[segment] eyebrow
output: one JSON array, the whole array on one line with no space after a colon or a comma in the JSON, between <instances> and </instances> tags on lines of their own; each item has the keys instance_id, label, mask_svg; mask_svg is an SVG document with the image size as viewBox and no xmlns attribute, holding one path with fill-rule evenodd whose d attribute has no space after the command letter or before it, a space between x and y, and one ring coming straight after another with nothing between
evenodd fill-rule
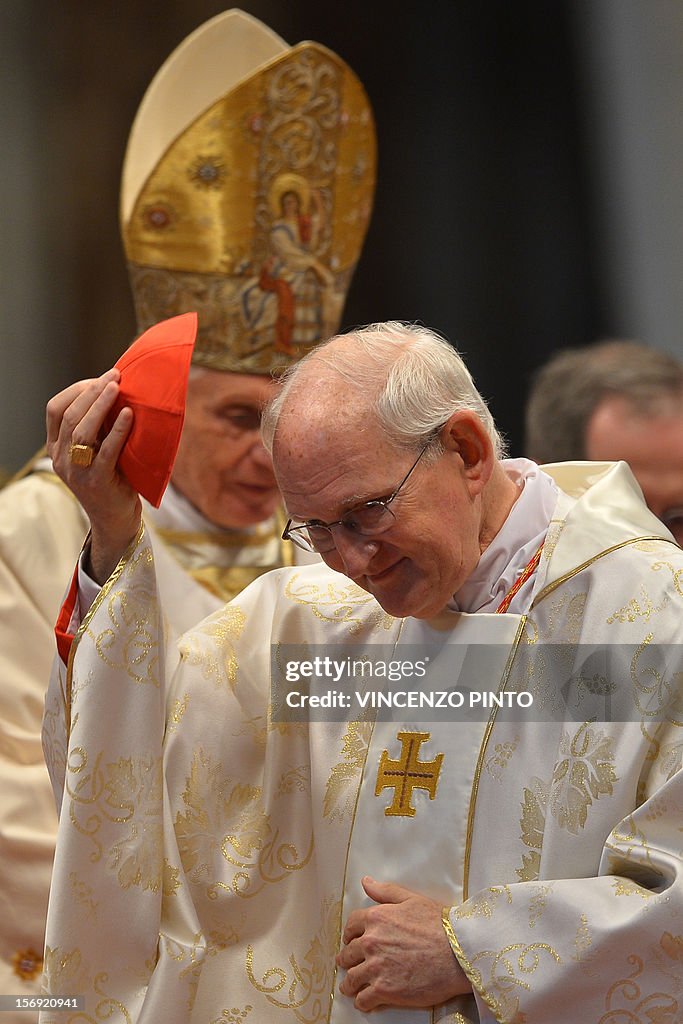
<instances>
[{"instance_id":1,"label":"eyebrow","mask_svg":"<svg viewBox=\"0 0 683 1024\"><path fill-rule=\"evenodd\" d=\"M375 493L365 495L357 495L348 499L343 505L344 510L342 516L358 507L369 503L383 500L389 497L394 492L391 490L379 494Z\"/></svg>"},{"instance_id":2,"label":"eyebrow","mask_svg":"<svg viewBox=\"0 0 683 1024\"><path fill-rule=\"evenodd\" d=\"M345 500L340 507L343 510L329 522L334 522L341 518L350 512L359 507L372 502L386 500L393 492L389 491L379 495L375 494L371 494L367 496L360 495L352 496ZM287 514L293 519L301 523L322 523L326 521L315 517L302 517L294 513L287 509Z\"/></svg>"}]
</instances>

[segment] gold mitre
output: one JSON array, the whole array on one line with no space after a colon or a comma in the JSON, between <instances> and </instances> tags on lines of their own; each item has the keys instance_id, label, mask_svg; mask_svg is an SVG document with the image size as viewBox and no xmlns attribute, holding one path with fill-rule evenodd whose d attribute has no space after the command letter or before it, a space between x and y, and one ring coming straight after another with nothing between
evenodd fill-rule
<instances>
[{"instance_id":1,"label":"gold mitre","mask_svg":"<svg viewBox=\"0 0 683 1024\"><path fill-rule=\"evenodd\" d=\"M189 36L163 64L144 96L130 134L122 173L121 224L140 333L160 320L189 311L198 312L199 326L193 362L214 369L263 374L280 370L338 331L342 310L369 223L376 177L376 143L373 113L361 82L342 60L322 46L307 41L291 48L259 21L237 9L211 19Z\"/></svg>"}]
</instances>

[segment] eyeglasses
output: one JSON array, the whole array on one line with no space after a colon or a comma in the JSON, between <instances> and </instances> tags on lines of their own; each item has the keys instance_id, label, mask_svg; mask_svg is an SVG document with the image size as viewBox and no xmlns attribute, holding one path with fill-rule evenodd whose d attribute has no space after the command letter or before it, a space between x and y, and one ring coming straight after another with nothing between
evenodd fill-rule
<instances>
[{"instance_id":1,"label":"eyeglasses","mask_svg":"<svg viewBox=\"0 0 683 1024\"><path fill-rule=\"evenodd\" d=\"M381 534L388 530L395 520L395 515L389 506L394 501L427 450L434 443L431 439L422 449L417 458L401 481L390 496L371 500L349 510L338 520L331 523L326 523L315 519L302 522L297 522L290 518L282 534L282 539L291 541L303 550L324 553L334 550L335 544L333 532L334 527L343 527L351 533L365 537L373 537Z\"/></svg>"}]
</instances>

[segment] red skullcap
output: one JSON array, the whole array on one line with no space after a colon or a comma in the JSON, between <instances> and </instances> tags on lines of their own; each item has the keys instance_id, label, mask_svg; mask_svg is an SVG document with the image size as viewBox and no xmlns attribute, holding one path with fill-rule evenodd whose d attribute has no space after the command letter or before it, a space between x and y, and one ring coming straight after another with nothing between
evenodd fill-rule
<instances>
[{"instance_id":1,"label":"red skullcap","mask_svg":"<svg viewBox=\"0 0 683 1024\"><path fill-rule=\"evenodd\" d=\"M196 312L189 312L157 323L144 332L126 351L115 364L120 371L120 393L114 406L105 421L105 430L109 431L121 409L127 406L134 410L134 423L118 461L118 466L134 489L157 508L171 476L183 426L189 369L197 331L198 320Z\"/></svg>"}]
</instances>

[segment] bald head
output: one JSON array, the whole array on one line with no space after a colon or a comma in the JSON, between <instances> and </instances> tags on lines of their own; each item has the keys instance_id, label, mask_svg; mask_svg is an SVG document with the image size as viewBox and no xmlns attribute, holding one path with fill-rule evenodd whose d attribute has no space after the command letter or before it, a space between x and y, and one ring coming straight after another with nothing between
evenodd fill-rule
<instances>
[{"instance_id":1,"label":"bald head","mask_svg":"<svg viewBox=\"0 0 683 1024\"><path fill-rule=\"evenodd\" d=\"M365 328L333 339L294 368L264 418L264 442L272 451L275 471L289 519L286 533L291 539L308 537L328 565L374 595L388 614L427 618L441 609L474 569L482 553L504 521L519 492L498 461L501 443L489 412L460 357L446 341L426 329L392 322Z\"/></svg>"},{"instance_id":2,"label":"bald head","mask_svg":"<svg viewBox=\"0 0 683 1024\"><path fill-rule=\"evenodd\" d=\"M288 372L278 396L266 411L263 423L264 443L278 460L280 442L304 423L320 437L324 436L331 440L338 435L348 440L349 436L372 432L396 448L416 450L435 437L454 412L470 410L478 417L491 440L496 456L502 455L502 442L489 411L461 358L449 343L427 328L394 321L365 327L336 337L318 348Z\"/></svg>"}]
</instances>

